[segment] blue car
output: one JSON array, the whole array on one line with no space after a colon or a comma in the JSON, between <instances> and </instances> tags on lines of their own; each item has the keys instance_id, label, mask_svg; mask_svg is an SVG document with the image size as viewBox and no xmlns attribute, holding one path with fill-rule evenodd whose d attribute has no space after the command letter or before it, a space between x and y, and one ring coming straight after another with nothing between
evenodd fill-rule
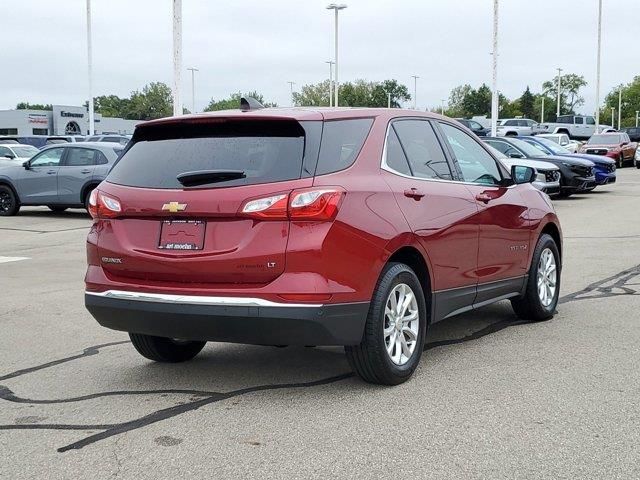
<instances>
[{"instance_id":1,"label":"blue car","mask_svg":"<svg viewBox=\"0 0 640 480\"><path fill-rule=\"evenodd\" d=\"M594 171L597 185L603 185L616 182L616 166L614 160L598 155L573 153L556 143L546 138L539 138L534 136L532 137L522 137L521 140L525 141L537 148L546 155L554 155L571 157L576 158L581 158L593 162L595 165Z\"/></svg>"}]
</instances>

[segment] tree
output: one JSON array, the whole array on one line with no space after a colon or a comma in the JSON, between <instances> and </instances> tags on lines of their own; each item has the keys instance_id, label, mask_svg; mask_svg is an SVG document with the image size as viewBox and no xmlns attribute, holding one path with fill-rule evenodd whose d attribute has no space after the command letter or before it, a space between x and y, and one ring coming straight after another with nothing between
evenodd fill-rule
<instances>
[{"instance_id":1,"label":"tree","mask_svg":"<svg viewBox=\"0 0 640 480\"><path fill-rule=\"evenodd\" d=\"M115 95L102 95L94 98L94 111L106 117L115 117L126 118L127 114L128 114L131 100L128 98L121 98ZM85 106L86 108L89 102L85 102Z\"/></svg>"},{"instance_id":2,"label":"tree","mask_svg":"<svg viewBox=\"0 0 640 480\"><path fill-rule=\"evenodd\" d=\"M630 83L613 88L605 98L605 106L600 115L602 123L608 123L611 115L611 107L615 108L615 116L617 122L617 114L619 99L619 89L622 88L622 127L628 127L635 126L636 111L640 111L640 76L636 76Z\"/></svg>"},{"instance_id":3,"label":"tree","mask_svg":"<svg viewBox=\"0 0 640 480\"><path fill-rule=\"evenodd\" d=\"M531 91L528 85L519 100L519 109L522 114L525 118L533 118L534 114L534 106L535 98Z\"/></svg>"},{"instance_id":4,"label":"tree","mask_svg":"<svg viewBox=\"0 0 640 480\"><path fill-rule=\"evenodd\" d=\"M401 107L401 102L409 101L411 97L406 86L393 79L380 82L373 82L360 79L353 82L346 82L340 85L339 96L339 106L362 107L387 107L389 98L391 94L391 107L396 108ZM299 92L293 94L294 103L299 106L329 106L329 80L315 84L304 85Z\"/></svg>"},{"instance_id":5,"label":"tree","mask_svg":"<svg viewBox=\"0 0 640 480\"><path fill-rule=\"evenodd\" d=\"M19 110L44 110L51 111L52 109L52 105L50 104L31 104L27 102L21 102L16 105L16 109Z\"/></svg>"},{"instance_id":6,"label":"tree","mask_svg":"<svg viewBox=\"0 0 640 480\"><path fill-rule=\"evenodd\" d=\"M578 94L580 89L588 84L582 75L572 74L566 74L561 77L561 87L560 92L561 96L560 105L562 114L574 114L576 108L584 104L584 98ZM557 97L558 93L557 84L557 77L543 83L543 89L548 92L549 96L555 99L554 103L557 109Z\"/></svg>"},{"instance_id":7,"label":"tree","mask_svg":"<svg viewBox=\"0 0 640 480\"><path fill-rule=\"evenodd\" d=\"M148 120L171 116L173 112L172 93L170 87L164 83L160 82L153 82L143 87L142 92L136 91L132 92L126 114L125 118L137 120Z\"/></svg>"},{"instance_id":8,"label":"tree","mask_svg":"<svg viewBox=\"0 0 640 480\"><path fill-rule=\"evenodd\" d=\"M214 111L234 109L240 108L240 101L242 97L252 97L266 107L273 107L278 106L274 103L264 101L264 96L256 91L252 91L243 95L241 92L231 94L228 98L219 100L211 99L204 111Z\"/></svg>"},{"instance_id":9,"label":"tree","mask_svg":"<svg viewBox=\"0 0 640 480\"><path fill-rule=\"evenodd\" d=\"M449 97L448 106L446 112L447 116L454 117L464 117L469 116L469 112L466 110L465 99L470 95L473 90L469 84L468 84L458 86L451 90Z\"/></svg>"}]
</instances>

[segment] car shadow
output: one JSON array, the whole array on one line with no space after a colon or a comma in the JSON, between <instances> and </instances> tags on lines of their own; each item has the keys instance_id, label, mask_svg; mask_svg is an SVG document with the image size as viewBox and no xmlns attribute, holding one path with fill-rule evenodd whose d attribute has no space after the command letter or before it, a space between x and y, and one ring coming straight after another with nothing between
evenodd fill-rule
<instances>
[{"instance_id":1,"label":"car shadow","mask_svg":"<svg viewBox=\"0 0 640 480\"><path fill-rule=\"evenodd\" d=\"M16 216L36 217L43 218L58 218L63 219L76 218L89 219L91 218L86 210L81 208L73 209L69 209L62 212L56 212L52 211L47 208L43 209L35 209L22 207Z\"/></svg>"}]
</instances>

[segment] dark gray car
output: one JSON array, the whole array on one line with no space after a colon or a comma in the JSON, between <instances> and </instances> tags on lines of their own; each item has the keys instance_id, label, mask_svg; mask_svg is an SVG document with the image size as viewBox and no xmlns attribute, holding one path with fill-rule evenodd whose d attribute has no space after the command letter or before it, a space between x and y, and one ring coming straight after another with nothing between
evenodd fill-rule
<instances>
[{"instance_id":1,"label":"dark gray car","mask_svg":"<svg viewBox=\"0 0 640 480\"><path fill-rule=\"evenodd\" d=\"M67 208L86 207L90 192L103 180L123 149L121 145L95 142L84 142L50 145L21 165L0 165L0 216L16 215L21 206L47 205L52 211L62 211Z\"/></svg>"}]
</instances>

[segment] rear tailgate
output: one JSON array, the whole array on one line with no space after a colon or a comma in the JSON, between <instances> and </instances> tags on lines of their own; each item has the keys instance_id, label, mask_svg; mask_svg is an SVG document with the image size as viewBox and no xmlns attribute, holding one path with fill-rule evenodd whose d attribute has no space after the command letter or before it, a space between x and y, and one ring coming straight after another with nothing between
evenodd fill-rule
<instances>
[{"instance_id":1,"label":"rear tailgate","mask_svg":"<svg viewBox=\"0 0 640 480\"><path fill-rule=\"evenodd\" d=\"M311 186L319 141L321 122L299 122L288 120L235 121L217 118L212 124L182 122L176 125L151 126L136 133L131 146L100 187L100 192L118 200L122 210L116 218L103 220L98 242L98 251L106 276L124 282L130 279L150 285L205 284L264 284L276 279L284 270L289 228L288 220L262 220L244 217L240 212L246 200L290 193L294 189ZM204 172L212 170L243 171L246 177L193 186L181 184L176 177L185 172Z\"/></svg>"}]
</instances>

